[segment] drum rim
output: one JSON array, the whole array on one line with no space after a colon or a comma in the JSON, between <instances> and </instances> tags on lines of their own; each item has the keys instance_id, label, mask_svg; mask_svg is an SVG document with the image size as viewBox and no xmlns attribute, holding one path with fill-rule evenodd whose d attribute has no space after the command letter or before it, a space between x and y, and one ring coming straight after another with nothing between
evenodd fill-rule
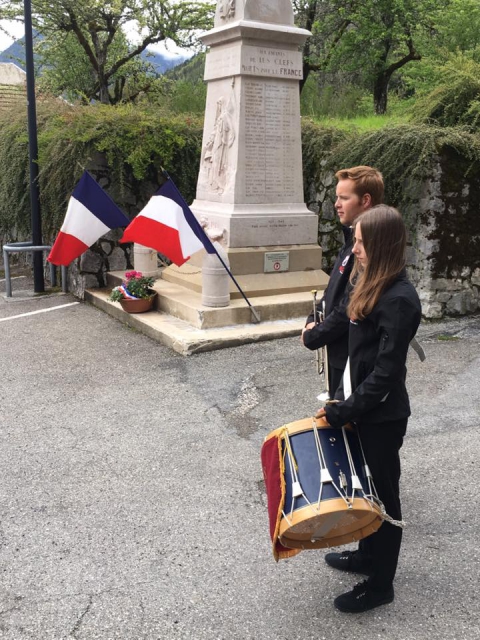
<instances>
[{"instance_id":1,"label":"drum rim","mask_svg":"<svg viewBox=\"0 0 480 640\"><path fill-rule=\"evenodd\" d=\"M279 532L279 536L284 536L287 531L302 523L314 518L332 515L340 513L364 513L365 515L372 514L372 522L377 518L382 519L380 507L374 502L362 497L355 498L350 502L351 508L348 507L344 499L338 497L322 500L320 504L320 509L317 509L317 503L303 506L286 515L282 515ZM360 530L364 526L359 526Z\"/></svg>"},{"instance_id":2,"label":"drum rim","mask_svg":"<svg viewBox=\"0 0 480 640\"><path fill-rule=\"evenodd\" d=\"M282 547L291 550L304 550L328 548L332 548L356 542L378 531L384 520L375 518L372 522L352 532L343 534L337 537L323 538L316 540L298 540L286 538L280 534L278 540Z\"/></svg>"},{"instance_id":3,"label":"drum rim","mask_svg":"<svg viewBox=\"0 0 480 640\"><path fill-rule=\"evenodd\" d=\"M290 437L297 434L313 430L314 425L319 429L333 429L337 431L341 430L331 426L322 418L318 419L312 416L307 418L301 419L284 425L270 432L265 438L265 442L274 437L279 437L284 438L284 432L286 431ZM342 427L349 431L354 432L353 426L349 423Z\"/></svg>"}]
</instances>

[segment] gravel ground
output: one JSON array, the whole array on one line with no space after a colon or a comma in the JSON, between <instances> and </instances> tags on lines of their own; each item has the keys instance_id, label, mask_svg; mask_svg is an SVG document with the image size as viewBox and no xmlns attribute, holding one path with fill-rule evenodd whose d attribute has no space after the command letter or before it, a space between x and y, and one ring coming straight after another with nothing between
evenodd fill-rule
<instances>
[{"instance_id":1,"label":"gravel ground","mask_svg":"<svg viewBox=\"0 0 480 640\"><path fill-rule=\"evenodd\" d=\"M413 352L409 358L409 384L412 414L403 450L402 494L406 527L394 603L359 616L341 614L332 607L332 599L356 582L355 576L342 575L324 565L323 551L310 551L276 565L271 556L265 498L259 454L264 437L272 429L315 412L320 385L312 355L293 338L182 357L68 295L32 297L28 280L15 280L13 299L0 298L0 352L3 366L0 423L0 635L4 639L149 640L171 639L214 640L322 640L378 638L389 640L470 640L480 637L480 615L477 600L479 504L475 468L479 463L480 317L422 324L419 336L428 358L421 364Z\"/></svg>"}]
</instances>

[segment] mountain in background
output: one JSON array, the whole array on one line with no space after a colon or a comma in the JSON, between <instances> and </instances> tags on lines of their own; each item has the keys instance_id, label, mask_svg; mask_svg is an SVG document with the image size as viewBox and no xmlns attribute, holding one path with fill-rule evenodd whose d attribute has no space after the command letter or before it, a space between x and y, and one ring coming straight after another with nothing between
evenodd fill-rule
<instances>
[{"instance_id":1,"label":"mountain in background","mask_svg":"<svg viewBox=\"0 0 480 640\"><path fill-rule=\"evenodd\" d=\"M199 82L203 81L205 69L205 61L206 53L199 53L186 60L167 71L165 75L174 80L178 80L188 82L195 84Z\"/></svg>"},{"instance_id":2,"label":"mountain in background","mask_svg":"<svg viewBox=\"0 0 480 640\"><path fill-rule=\"evenodd\" d=\"M141 53L141 58L151 64L158 74L162 74L189 59L189 54L162 54L148 48ZM0 63L4 63L13 62L25 70L25 56L24 39L22 38L16 41L4 51L0 53ZM42 37L35 33L35 38Z\"/></svg>"},{"instance_id":3,"label":"mountain in background","mask_svg":"<svg viewBox=\"0 0 480 640\"><path fill-rule=\"evenodd\" d=\"M10 46L2 52L0 54L0 63L9 63L13 62L19 66L24 70L25 50L23 44L23 39L21 39L16 41ZM23 64L18 61L23 60Z\"/></svg>"}]
</instances>

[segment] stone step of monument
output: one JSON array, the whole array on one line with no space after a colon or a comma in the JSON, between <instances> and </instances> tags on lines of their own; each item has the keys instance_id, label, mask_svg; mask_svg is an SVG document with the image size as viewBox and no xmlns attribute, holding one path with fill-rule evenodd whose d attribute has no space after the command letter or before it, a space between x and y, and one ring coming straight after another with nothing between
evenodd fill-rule
<instances>
[{"instance_id":1,"label":"stone step of monument","mask_svg":"<svg viewBox=\"0 0 480 640\"><path fill-rule=\"evenodd\" d=\"M326 273L320 270L310 270L301 272L264 273L234 276L247 297L272 297L287 294L295 294L300 292L310 294L312 289L316 289L320 292L324 290L328 283L328 277ZM166 282L195 294L201 295L202 289L202 280L201 269L186 264L181 267L168 267L159 271L156 286L160 283ZM112 287L121 284L124 272L107 272L107 286ZM236 287L232 280L230 280L230 294L232 303L236 300L243 300L242 296Z\"/></svg>"},{"instance_id":2,"label":"stone step of monument","mask_svg":"<svg viewBox=\"0 0 480 640\"><path fill-rule=\"evenodd\" d=\"M118 320L183 355L187 355L250 343L296 336L300 336L308 311L304 306L305 312L300 316L274 320L264 320L259 323L250 322L251 314L247 323L203 329L195 326L188 322L168 313L157 310L139 314L131 314L124 312L119 303L113 303L107 299L110 293L110 289L101 290L95 289L85 291L86 300ZM251 302L259 312L261 317L263 309L262 300L252 298Z\"/></svg>"},{"instance_id":3,"label":"stone step of monument","mask_svg":"<svg viewBox=\"0 0 480 640\"><path fill-rule=\"evenodd\" d=\"M252 320L252 313L248 305L243 298L232 298L228 307L207 307L203 305L201 293L187 288L179 284L159 278L153 288L158 294L155 303L156 310L163 312L185 321L199 329L210 329L238 325L249 324ZM302 317L306 318L312 308L312 293L308 290L258 296L247 294L250 304L254 306L262 322L285 320ZM112 287L120 284L122 272L110 272L107 280ZM319 290L324 288L319 286Z\"/></svg>"}]
</instances>

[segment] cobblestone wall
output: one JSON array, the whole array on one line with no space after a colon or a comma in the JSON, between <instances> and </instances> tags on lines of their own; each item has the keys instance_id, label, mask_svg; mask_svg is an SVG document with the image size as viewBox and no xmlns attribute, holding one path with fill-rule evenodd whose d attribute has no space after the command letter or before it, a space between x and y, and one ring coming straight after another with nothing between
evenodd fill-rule
<instances>
[{"instance_id":1,"label":"cobblestone wall","mask_svg":"<svg viewBox=\"0 0 480 640\"><path fill-rule=\"evenodd\" d=\"M412 202L412 209L417 208L417 215L411 210L406 212L407 219L416 221L411 230L412 241L408 256L409 271L419 293L425 318L437 318L472 314L480 310L480 216L478 212L480 201L480 176L468 173L468 164L453 150L447 150L440 155L430 179L418 189L420 196L417 204Z\"/></svg>"},{"instance_id":2,"label":"cobblestone wall","mask_svg":"<svg viewBox=\"0 0 480 640\"><path fill-rule=\"evenodd\" d=\"M422 183L412 183L405 186L409 193L409 205L402 213L409 229L409 244L407 252L407 262L409 274L420 296L424 317L431 319L472 314L480 310L480 175L469 172L468 161L461 157L452 149L447 149L438 156L429 180ZM325 172L324 176L317 177L317 193L314 188L309 190L309 206L319 214L319 240L324 252L324 269L329 271L341 244L342 238L334 208L334 180L332 172Z\"/></svg>"}]
</instances>

